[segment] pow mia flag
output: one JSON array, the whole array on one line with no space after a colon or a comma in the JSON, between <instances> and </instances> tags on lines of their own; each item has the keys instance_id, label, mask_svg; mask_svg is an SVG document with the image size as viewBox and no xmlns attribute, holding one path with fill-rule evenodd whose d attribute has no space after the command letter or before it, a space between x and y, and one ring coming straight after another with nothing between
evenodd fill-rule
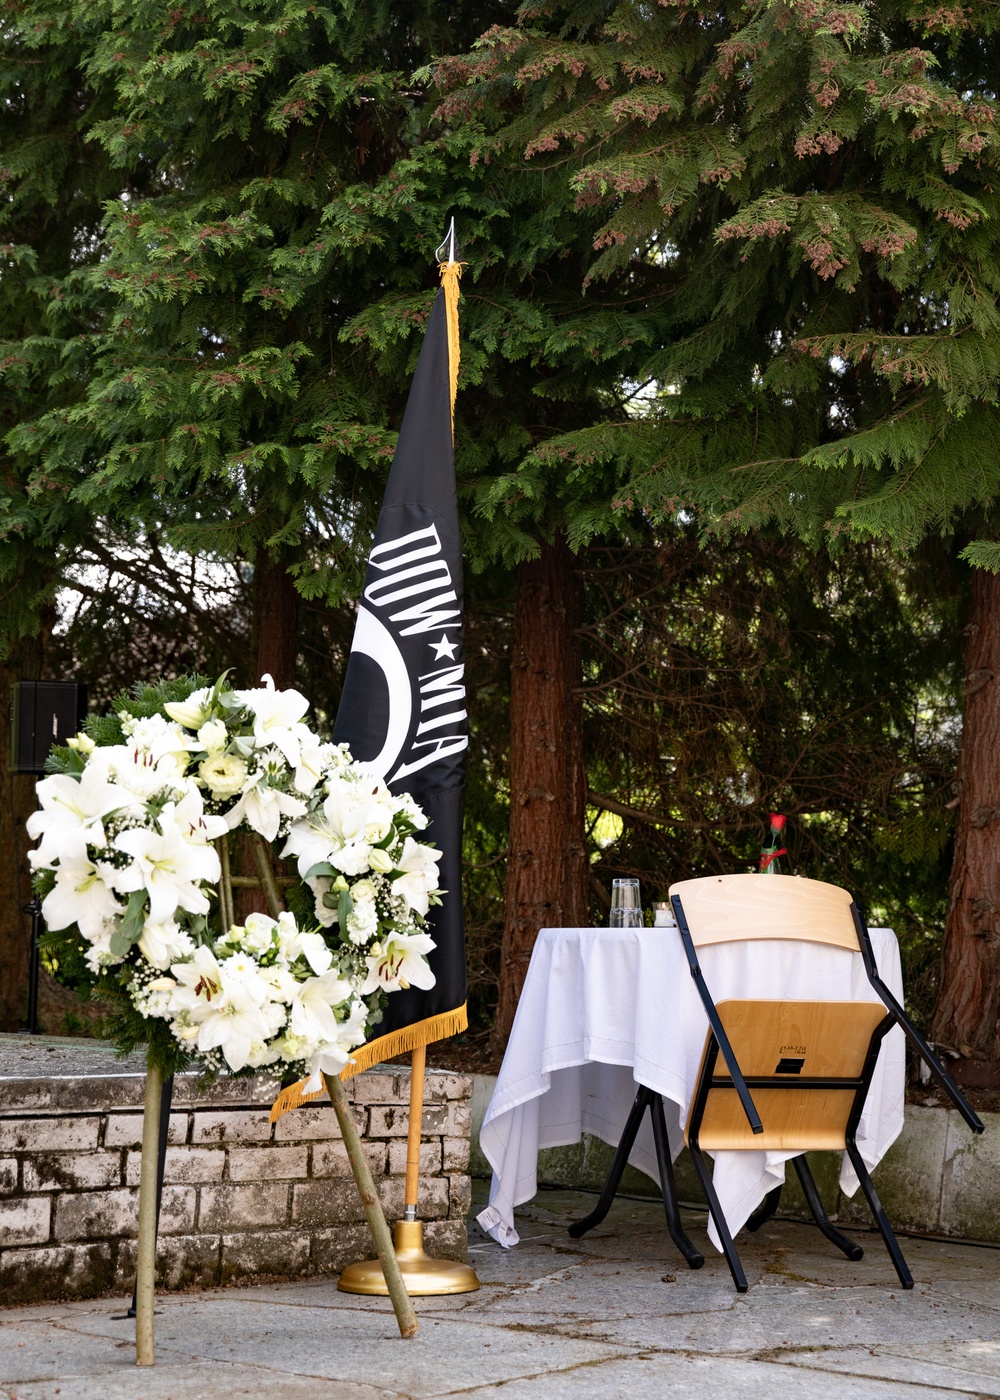
<instances>
[{"instance_id":1,"label":"pow mia flag","mask_svg":"<svg viewBox=\"0 0 1000 1400\"><path fill-rule=\"evenodd\" d=\"M430 820L422 836L441 850L440 883L445 892L442 906L431 910L426 927L437 945L429 957L436 984L425 992L415 988L393 993L377 1037L354 1053L353 1073L388 1057L466 1029L466 970L461 890L461 852L465 759L468 742L462 623L462 568L456 497L452 427L452 398L457 356L457 263L445 270L445 284L436 296L415 372L371 550L333 741L348 743L354 758L376 768L394 793L409 792Z\"/></svg>"}]
</instances>

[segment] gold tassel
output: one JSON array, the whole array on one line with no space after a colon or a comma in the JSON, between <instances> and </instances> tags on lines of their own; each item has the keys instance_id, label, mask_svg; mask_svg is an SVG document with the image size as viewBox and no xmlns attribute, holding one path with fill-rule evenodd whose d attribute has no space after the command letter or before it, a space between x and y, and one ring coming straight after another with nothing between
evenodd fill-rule
<instances>
[{"instance_id":1,"label":"gold tassel","mask_svg":"<svg viewBox=\"0 0 1000 1400\"><path fill-rule=\"evenodd\" d=\"M270 1114L270 1122L275 1123L286 1113L323 1095L326 1091L322 1088L305 1095L302 1091L307 1080L300 1080L287 1087L280 1092L272 1107Z\"/></svg>"},{"instance_id":2,"label":"gold tassel","mask_svg":"<svg viewBox=\"0 0 1000 1400\"><path fill-rule=\"evenodd\" d=\"M451 417L454 436L454 410L457 393L457 384L460 360L459 316L458 311L460 293L459 285L463 264L456 261L439 264L439 271L445 295L449 358Z\"/></svg>"},{"instance_id":3,"label":"gold tassel","mask_svg":"<svg viewBox=\"0 0 1000 1400\"><path fill-rule=\"evenodd\" d=\"M467 1005L463 1005L455 1010L436 1015L370 1041L354 1050L350 1061L341 1072L340 1078L345 1081L378 1063L389 1060L395 1056L460 1033L468 1028ZM306 1080L301 1080L282 1090L273 1104L269 1119L273 1124L286 1113L323 1095L325 1091L321 1089L306 1095L302 1091Z\"/></svg>"}]
</instances>

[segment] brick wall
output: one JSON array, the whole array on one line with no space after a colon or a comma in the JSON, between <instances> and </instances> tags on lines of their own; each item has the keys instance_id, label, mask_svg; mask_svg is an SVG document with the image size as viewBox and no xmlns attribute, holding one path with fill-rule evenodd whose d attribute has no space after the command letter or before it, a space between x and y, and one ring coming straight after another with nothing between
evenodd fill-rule
<instances>
[{"instance_id":1,"label":"brick wall","mask_svg":"<svg viewBox=\"0 0 1000 1400\"><path fill-rule=\"evenodd\" d=\"M268 1081L223 1081L202 1094L187 1075L176 1080L161 1208L158 1280L161 1286L212 1285L242 1276L337 1273L346 1263L372 1256L374 1251L331 1105L306 1105L271 1125L267 1118L277 1085ZM25 1078L0 1074L0 1303L129 1291L133 1285L144 1079L134 1072ZM419 1205L428 1253L464 1260L469 1190L470 1078L429 1070L426 1081ZM349 1082L349 1095L372 1171L390 1223L402 1215L410 1070L381 1065Z\"/></svg>"}]
</instances>

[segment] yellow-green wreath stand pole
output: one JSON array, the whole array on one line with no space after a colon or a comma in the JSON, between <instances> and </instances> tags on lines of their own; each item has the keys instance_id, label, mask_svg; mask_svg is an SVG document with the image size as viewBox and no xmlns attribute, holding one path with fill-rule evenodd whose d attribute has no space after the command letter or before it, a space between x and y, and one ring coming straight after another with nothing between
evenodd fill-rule
<instances>
[{"instance_id":1,"label":"yellow-green wreath stand pole","mask_svg":"<svg viewBox=\"0 0 1000 1400\"><path fill-rule=\"evenodd\" d=\"M154 1315L157 1224L158 1147L163 1081L162 1069L154 1061L151 1046L147 1062L141 1152L136 1285L136 1366L154 1366Z\"/></svg>"}]
</instances>

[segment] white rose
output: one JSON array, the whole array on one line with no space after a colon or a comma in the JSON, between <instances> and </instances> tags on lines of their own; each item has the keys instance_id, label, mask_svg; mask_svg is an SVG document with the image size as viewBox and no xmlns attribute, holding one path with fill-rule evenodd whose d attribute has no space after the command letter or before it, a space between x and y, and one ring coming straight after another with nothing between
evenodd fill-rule
<instances>
[{"instance_id":1,"label":"white rose","mask_svg":"<svg viewBox=\"0 0 1000 1400\"><path fill-rule=\"evenodd\" d=\"M199 776L208 788L213 799L220 801L233 796L240 792L247 775L247 765L236 755L218 754L203 761L199 766Z\"/></svg>"},{"instance_id":2,"label":"white rose","mask_svg":"<svg viewBox=\"0 0 1000 1400\"><path fill-rule=\"evenodd\" d=\"M226 747L229 737L227 727L222 720L215 719L207 721L198 729L197 736L198 741L202 748L211 756L221 753Z\"/></svg>"},{"instance_id":3,"label":"white rose","mask_svg":"<svg viewBox=\"0 0 1000 1400\"><path fill-rule=\"evenodd\" d=\"M362 879L354 883L350 888L352 900L356 903L369 901L374 902L376 895L375 887L370 880Z\"/></svg>"},{"instance_id":4,"label":"white rose","mask_svg":"<svg viewBox=\"0 0 1000 1400\"><path fill-rule=\"evenodd\" d=\"M345 846L338 850L330 853L330 863L348 876L359 875L370 868L371 847L367 843L358 841Z\"/></svg>"},{"instance_id":5,"label":"white rose","mask_svg":"<svg viewBox=\"0 0 1000 1400\"><path fill-rule=\"evenodd\" d=\"M260 1068L271 1064L279 1059L279 1052L275 1049L260 1041L252 1041L247 1061L247 1065L252 1068Z\"/></svg>"}]
</instances>

